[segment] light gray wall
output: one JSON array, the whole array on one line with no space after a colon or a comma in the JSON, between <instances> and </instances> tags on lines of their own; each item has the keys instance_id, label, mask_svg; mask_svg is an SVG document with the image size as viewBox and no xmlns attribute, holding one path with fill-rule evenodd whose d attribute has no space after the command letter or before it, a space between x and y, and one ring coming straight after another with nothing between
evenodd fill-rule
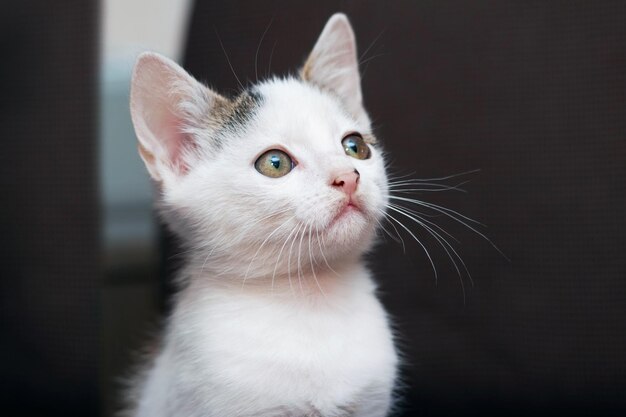
<instances>
[{"instance_id":1,"label":"light gray wall","mask_svg":"<svg viewBox=\"0 0 626 417\"><path fill-rule=\"evenodd\" d=\"M131 70L137 55L146 50L156 51L179 61L185 36L191 0L104 0L102 4L102 29L100 93L100 186L103 209L103 236L106 249L121 245L150 245L154 241L155 231L152 213L152 188L144 166L137 153L136 141L129 114L128 100Z\"/></svg>"}]
</instances>

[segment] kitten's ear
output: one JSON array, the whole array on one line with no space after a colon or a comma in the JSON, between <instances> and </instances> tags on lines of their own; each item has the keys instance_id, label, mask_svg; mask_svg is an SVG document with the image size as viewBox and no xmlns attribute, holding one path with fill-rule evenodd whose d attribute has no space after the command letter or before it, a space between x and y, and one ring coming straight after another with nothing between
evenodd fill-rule
<instances>
[{"instance_id":1,"label":"kitten's ear","mask_svg":"<svg viewBox=\"0 0 626 417\"><path fill-rule=\"evenodd\" d=\"M193 156L198 147L193 136L190 132L194 127L199 127L203 116L206 117L217 101L225 99L201 84L174 62L160 55L153 53L143 53L138 58L132 77L130 99L131 116L139 143L139 152L152 178L161 182L165 176L184 174L188 169Z\"/></svg>"},{"instance_id":2,"label":"kitten's ear","mask_svg":"<svg viewBox=\"0 0 626 417\"><path fill-rule=\"evenodd\" d=\"M302 79L337 94L344 103L350 113L359 118L366 114L362 106L362 97L356 45L354 33L346 15L337 12L328 21L301 71Z\"/></svg>"}]
</instances>

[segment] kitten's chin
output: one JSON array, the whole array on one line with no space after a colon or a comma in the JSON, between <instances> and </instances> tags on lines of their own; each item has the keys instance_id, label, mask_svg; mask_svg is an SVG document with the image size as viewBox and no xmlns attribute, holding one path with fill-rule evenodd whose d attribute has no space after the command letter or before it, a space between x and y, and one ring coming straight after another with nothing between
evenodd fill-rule
<instances>
[{"instance_id":1,"label":"kitten's chin","mask_svg":"<svg viewBox=\"0 0 626 417\"><path fill-rule=\"evenodd\" d=\"M373 222L368 217L361 209L353 205L346 205L333 219L324 230L324 240L327 247L332 248L334 253L342 253L358 251L365 251L370 245L374 232Z\"/></svg>"}]
</instances>

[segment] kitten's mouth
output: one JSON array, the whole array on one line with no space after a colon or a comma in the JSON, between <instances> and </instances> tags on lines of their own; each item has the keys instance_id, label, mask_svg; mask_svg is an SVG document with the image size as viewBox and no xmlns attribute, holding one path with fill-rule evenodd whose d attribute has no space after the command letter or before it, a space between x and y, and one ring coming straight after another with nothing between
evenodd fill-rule
<instances>
[{"instance_id":1,"label":"kitten's mouth","mask_svg":"<svg viewBox=\"0 0 626 417\"><path fill-rule=\"evenodd\" d=\"M362 214L362 211L358 204L354 200L350 199L341 207L328 226L329 229L334 226L338 222L348 217L352 216L356 214Z\"/></svg>"}]
</instances>

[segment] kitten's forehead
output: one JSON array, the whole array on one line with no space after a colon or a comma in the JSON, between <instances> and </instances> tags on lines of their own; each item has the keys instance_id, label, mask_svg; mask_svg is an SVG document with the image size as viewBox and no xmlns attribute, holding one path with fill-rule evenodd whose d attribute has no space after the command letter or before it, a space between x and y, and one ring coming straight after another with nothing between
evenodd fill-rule
<instances>
[{"instance_id":1,"label":"kitten's forehead","mask_svg":"<svg viewBox=\"0 0 626 417\"><path fill-rule=\"evenodd\" d=\"M216 130L225 128L236 129L245 127L252 117L254 113L261 103L262 99L260 95L254 91L246 90L234 99L230 100L221 99L216 101L209 118L216 124Z\"/></svg>"},{"instance_id":2,"label":"kitten's forehead","mask_svg":"<svg viewBox=\"0 0 626 417\"><path fill-rule=\"evenodd\" d=\"M352 130L360 130L369 131L369 126L359 126L358 122L348 114L338 99L327 93L315 87L296 79L275 79L259 85L256 90L262 98L262 104L258 110L257 117L259 128L272 135L284 135L284 139L298 140L296 139L308 140L313 136L326 137L340 135Z\"/></svg>"}]
</instances>

